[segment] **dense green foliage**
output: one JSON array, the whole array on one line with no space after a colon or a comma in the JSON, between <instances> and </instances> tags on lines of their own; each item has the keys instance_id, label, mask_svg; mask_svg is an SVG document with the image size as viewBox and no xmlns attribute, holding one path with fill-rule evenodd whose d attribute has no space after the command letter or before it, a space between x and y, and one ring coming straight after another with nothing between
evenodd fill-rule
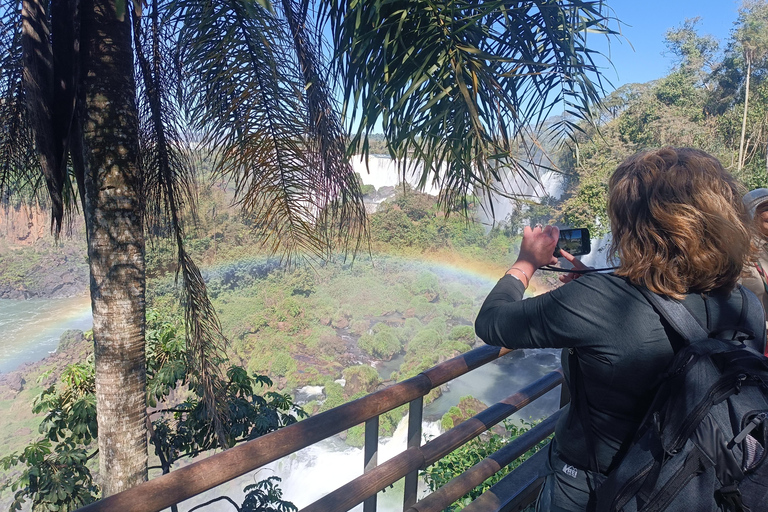
<instances>
[{"instance_id":1,"label":"dense green foliage","mask_svg":"<svg viewBox=\"0 0 768 512\"><path fill-rule=\"evenodd\" d=\"M503 447L508 443L526 432L537 424L524 422L518 425L505 421L503 434L491 431L482 437L476 438L458 448L426 469L422 474L431 491L435 491L473 466ZM451 512L463 509L467 505L525 461L529 457L544 447L550 440L545 439L533 447L520 457L462 497L445 510Z\"/></svg>"},{"instance_id":2,"label":"dense green foliage","mask_svg":"<svg viewBox=\"0 0 768 512\"><path fill-rule=\"evenodd\" d=\"M646 84L628 84L614 91L606 100L607 109L594 128L583 124L584 132L577 137L578 146L561 153L560 165L566 172L566 195L556 209L555 218L567 226L587 227L599 236L607 232L608 223L605 211L608 177L622 160L640 150L664 146L688 146L701 149L714 155L749 189L768 186L768 119L765 108L768 103L768 45L764 45L762 38L768 25L768 4L763 0L751 0L743 3L735 29L721 51L719 42L697 31L697 19L690 19L666 33L666 42L670 53L676 57L676 66L668 76ZM742 125L746 136L740 152ZM748 75L750 79L749 92L746 86Z\"/></svg>"},{"instance_id":3,"label":"dense green foliage","mask_svg":"<svg viewBox=\"0 0 768 512\"><path fill-rule=\"evenodd\" d=\"M35 511L67 511L74 510L94 500L98 495L98 488L94 482L88 462L94 455L93 443L97 436L95 391L93 361L91 357L88 361L70 366L62 376L59 386L52 386L43 391L35 400L32 407L35 413L44 415L39 427L39 432L43 437L31 443L20 453L13 453L0 459L0 465L5 471L20 464L23 469L21 475L12 482L5 483L15 494L9 510L21 510L23 503L29 498Z\"/></svg>"},{"instance_id":4,"label":"dense green foliage","mask_svg":"<svg viewBox=\"0 0 768 512\"><path fill-rule=\"evenodd\" d=\"M70 511L97 499L100 492L93 479L89 462L99 454L94 444L98 434L96 418L95 373L92 357L85 361L68 366L58 383L47 388L35 399L33 412L44 415L38 430L43 438L30 444L18 454L14 453L0 459L0 465L5 471L21 465L21 475L4 485L16 493L10 510L21 509L23 502L30 500L35 511ZM150 440L159 461L158 469L167 474L178 460L220 447L219 438L215 435L200 392L190 381L185 339L180 319L149 309L147 321L148 404L152 407ZM219 384L225 389L227 412L227 446L260 436L295 422L306 414L294 405L290 396L272 391L256 394L256 386L271 386L269 377L249 374L243 367L230 366L226 373L227 380ZM272 481L247 488L248 496L242 510L292 510L290 503L278 508L253 508L258 501L276 496L274 504L281 504L279 492Z\"/></svg>"}]
</instances>

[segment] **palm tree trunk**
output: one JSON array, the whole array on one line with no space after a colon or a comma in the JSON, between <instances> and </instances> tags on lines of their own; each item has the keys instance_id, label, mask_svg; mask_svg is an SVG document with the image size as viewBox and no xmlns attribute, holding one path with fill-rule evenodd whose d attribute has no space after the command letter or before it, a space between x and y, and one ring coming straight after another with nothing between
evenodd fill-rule
<instances>
[{"instance_id":1,"label":"palm tree trunk","mask_svg":"<svg viewBox=\"0 0 768 512\"><path fill-rule=\"evenodd\" d=\"M138 161L138 119L135 103L135 85L129 16L117 17L114 0L85 0L82 12L84 120L83 127L85 174L84 214L87 228L91 299L93 309L100 478L103 495L108 496L133 486L147 479L147 445L145 388L146 374L144 345L145 311L145 273L141 183Z\"/></svg>"},{"instance_id":2,"label":"palm tree trunk","mask_svg":"<svg viewBox=\"0 0 768 512\"><path fill-rule=\"evenodd\" d=\"M751 59L747 56L747 69L745 91L744 108L740 141L738 164L737 168L739 171L743 168L744 162L744 144L746 128L750 82L751 68Z\"/></svg>"}]
</instances>

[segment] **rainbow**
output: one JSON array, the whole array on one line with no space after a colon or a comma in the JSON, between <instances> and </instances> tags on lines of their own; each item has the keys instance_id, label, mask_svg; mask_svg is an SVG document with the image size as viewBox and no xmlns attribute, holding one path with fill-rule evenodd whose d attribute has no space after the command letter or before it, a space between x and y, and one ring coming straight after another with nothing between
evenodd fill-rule
<instances>
[{"instance_id":1,"label":"rainbow","mask_svg":"<svg viewBox=\"0 0 768 512\"><path fill-rule=\"evenodd\" d=\"M448 251L434 251L409 255L398 255L383 253L365 254L358 254L353 263L351 258L347 258L347 263L366 266L371 265L375 268L382 265L400 265L423 269L448 278L464 281L469 280L476 282L478 286L489 291L504 274L509 267L486 261L474 260L459 254ZM226 261L220 261L201 269L205 280L221 276L227 272L239 266L260 266L267 272L280 267L279 258L272 258L262 255L237 258ZM535 277L525 296L533 296L548 290Z\"/></svg>"}]
</instances>

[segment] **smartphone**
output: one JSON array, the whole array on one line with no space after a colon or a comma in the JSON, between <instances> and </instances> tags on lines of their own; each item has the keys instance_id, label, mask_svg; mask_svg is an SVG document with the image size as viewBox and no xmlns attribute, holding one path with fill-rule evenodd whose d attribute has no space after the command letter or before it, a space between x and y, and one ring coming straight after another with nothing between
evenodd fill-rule
<instances>
[{"instance_id":1,"label":"smartphone","mask_svg":"<svg viewBox=\"0 0 768 512\"><path fill-rule=\"evenodd\" d=\"M554 256L561 257L560 248L575 256L584 255L591 252L591 240L588 228L580 228L578 229L564 229L560 230L558 243L554 251Z\"/></svg>"}]
</instances>

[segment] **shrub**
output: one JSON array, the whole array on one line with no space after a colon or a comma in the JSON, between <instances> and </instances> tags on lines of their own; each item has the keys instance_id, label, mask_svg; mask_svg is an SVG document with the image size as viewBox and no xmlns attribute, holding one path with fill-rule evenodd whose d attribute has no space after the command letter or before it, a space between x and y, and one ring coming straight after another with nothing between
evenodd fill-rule
<instances>
[{"instance_id":1,"label":"shrub","mask_svg":"<svg viewBox=\"0 0 768 512\"><path fill-rule=\"evenodd\" d=\"M370 322L367 320L353 320L350 324L349 328L349 332L358 335L362 335L366 333L370 328Z\"/></svg>"},{"instance_id":2,"label":"shrub","mask_svg":"<svg viewBox=\"0 0 768 512\"><path fill-rule=\"evenodd\" d=\"M401 351L402 347L400 341L395 335L390 327L375 334L364 334L358 341L358 346L367 353L375 357L382 359L388 359Z\"/></svg>"},{"instance_id":3,"label":"shrub","mask_svg":"<svg viewBox=\"0 0 768 512\"><path fill-rule=\"evenodd\" d=\"M427 468L422 475L431 491L435 491L451 480L482 460L505 446L509 442L532 428L534 424L524 422L518 426L505 422L507 434L503 436L493 432L486 441L476 437ZM547 445L549 438L540 442L520 457L462 497L444 510L451 512L462 509L535 453Z\"/></svg>"},{"instance_id":4,"label":"shrub","mask_svg":"<svg viewBox=\"0 0 768 512\"><path fill-rule=\"evenodd\" d=\"M436 331L440 335L441 339L447 332L447 323L445 317L436 317L427 324L426 328Z\"/></svg>"},{"instance_id":5,"label":"shrub","mask_svg":"<svg viewBox=\"0 0 768 512\"><path fill-rule=\"evenodd\" d=\"M325 411L341 405L346 401L344 397L344 388L338 383L330 380L325 382L324 391L326 398L320 409L321 411Z\"/></svg>"},{"instance_id":6,"label":"shrub","mask_svg":"<svg viewBox=\"0 0 768 512\"><path fill-rule=\"evenodd\" d=\"M408 354L412 353L419 354L433 352L435 351L440 343L440 335L436 330L427 328L420 331L416 334L408 344Z\"/></svg>"},{"instance_id":7,"label":"shrub","mask_svg":"<svg viewBox=\"0 0 768 512\"><path fill-rule=\"evenodd\" d=\"M427 298L423 296L416 296L409 302L408 309L413 309L413 314L417 317L422 318L433 314L436 308L435 304L429 302Z\"/></svg>"},{"instance_id":8,"label":"shrub","mask_svg":"<svg viewBox=\"0 0 768 512\"><path fill-rule=\"evenodd\" d=\"M287 352L281 352L276 354L272 361L271 368L271 374L279 376L286 376L295 373L297 369L297 363Z\"/></svg>"},{"instance_id":9,"label":"shrub","mask_svg":"<svg viewBox=\"0 0 768 512\"><path fill-rule=\"evenodd\" d=\"M359 448L364 446L365 442L365 425L357 425L352 427L347 430L346 444L353 447Z\"/></svg>"},{"instance_id":10,"label":"shrub","mask_svg":"<svg viewBox=\"0 0 768 512\"><path fill-rule=\"evenodd\" d=\"M475 334L473 326L465 325L453 327L450 332L448 338L453 341L459 341L465 343L469 345L473 344L475 340Z\"/></svg>"},{"instance_id":11,"label":"shrub","mask_svg":"<svg viewBox=\"0 0 768 512\"><path fill-rule=\"evenodd\" d=\"M366 365L360 365L344 369L342 375L346 382L345 391L348 393L356 393L360 391L367 393L373 392L380 381L378 373L373 367Z\"/></svg>"}]
</instances>

